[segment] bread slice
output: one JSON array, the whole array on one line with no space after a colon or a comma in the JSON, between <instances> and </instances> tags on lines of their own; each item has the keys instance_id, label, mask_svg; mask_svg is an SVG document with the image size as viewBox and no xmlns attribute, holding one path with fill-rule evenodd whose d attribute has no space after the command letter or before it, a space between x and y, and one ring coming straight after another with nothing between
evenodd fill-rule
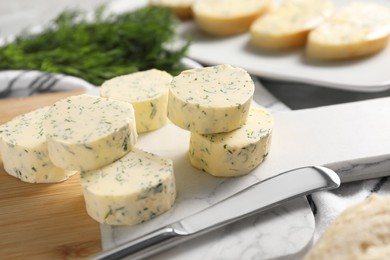
<instances>
[{"instance_id":1,"label":"bread slice","mask_svg":"<svg viewBox=\"0 0 390 260\"><path fill-rule=\"evenodd\" d=\"M308 56L315 59L334 60L355 58L370 55L380 51L387 46L390 33L390 9L386 7L377 4L366 2L356 2L346 6L338 12L329 20L314 30L309 34L306 52Z\"/></svg>"},{"instance_id":2,"label":"bread slice","mask_svg":"<svg viewBox=\"0 0 390 260\"><path fill-rule=\"evenodd\" d=\"M319 240L303 259L306 260L314 260L343 259L347 260L362 259L387 259L390 254L390 196L385 196L373 195L366 200L347 209L335 219L327 229Z\"/></svg>"},{"instance_id":3,"label":"bread slice","mask_svg":"<svg viewBox=\"0 0 390 260\"><path fill-rule=\"evenodd\" d=\"M308 33L314 28L321 24L325 19L331 15L334 6L330 0L285 0L280 8L263 16L258 18L252 25L250 29L251 37L251 44L256 47L269 50L282 50L302 46L306 43Z\"/></svg>"},{"instance_id":4,"label":"bread slice","mask_svg":"<svg viewBox=\"0 0 390 260\"><path fill-rule=\"evenodd\" d=\"M212 35L219 36L228 36L243 33L248 31L250 26L254 20L271 9L273 1L271 0L197 0L193 5L193 10L194 18L201 30Z\"/></svg>"},{"instance_id":5,"label":"bread slice","mask_svg":"<svg viewBox=\"0 0 390 260\"><path fill-rule=\"evenodd\" d=\"M168 8L179 18L183 20L193 19L192 10L192 5L195 0L149 0L149 4L151 5L164 7Z\"/></svg>"}]
</instances>

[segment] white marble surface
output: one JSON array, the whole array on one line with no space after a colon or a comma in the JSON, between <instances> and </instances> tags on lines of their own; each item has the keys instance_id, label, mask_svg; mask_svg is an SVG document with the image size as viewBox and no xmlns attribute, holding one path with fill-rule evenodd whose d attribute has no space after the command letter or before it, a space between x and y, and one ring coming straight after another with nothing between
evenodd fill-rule
<instances>
[{"instance_id":1,"label":"white marble surface","mask_svg":"<svg viewBox=\"0 0 390 260\"><path fill-rule=\"evenodd\" d=\"M253 257L263 259L297 256L303 252L311 243L315 227L314 217L306 198L301 197L287 204L270 210L265 213L220 229L154 257L158 259L198 259L202 257L206 259L249 259ZM157 229L191 214L199 211L263 179L257 175L253 174L238 178L216 178L194 168L189 163L187 159L189 132L180 129L170 123L162 129L139 137L137 146L165 157L173 159L174 163L178 196L174 208L168 212L152 220L133 227L115 227L101 224L102 244L104 250L108 249ZM256 90L254 98L256 103L266 107L273 112L289 110L256 81ZM174 146L171 141L175 140ZM158 142L158 146L154 145Z\"/></svg>"},{"instance_id":2,"label":"white marble surface","mask_svg":"<svg viewBox=\"0 0 390 260\"><path fill-rule=\"evenodd\" d=\"M365 173L381 172L387 174L386 169L389 165L390 131L390 121L381 119L390 117L390 98L381 99L298 111L279 112L274 114L276 123L274 130L272 149L265 162L249 175L233 179L222 179L212 177L194 169L188 164L187 156L189 133L179 129L173 125L169 125L155 132L140 137L138 145L148 151L173 159L178 183L178 199L172 210L148 222L132 227L120 227L102 226L103 244L106 249L137 237L203 209L247 186L255 181L262 180L284 171L306 165L320 165L329 164L335 171L342 170L343 176L350 176L356 174L360 177ZM273 216L264 222L259 222L251 228L244 228L236 233L233 225L227 227L204 238L199 238L198 242L183 244L180 251L177 247L165 253L166 258L188 259L206 257L206 259L231 259L245 252L250 260L251 253L261 259L297 256L307 248L313 236L313 216L307 206L300 209L286 205L266 213ZM262 238L270 243L253 241L253 237ZM178 141L174 147L171 143L173 138ZM242 221L241 225L248 225L251 221ZM349 161L354 167L345 168ZM234 248L231 241L236 241ZM274 243L280 247L270 246ZM370 168L371 163L376 168ZM154 145L158 142L159 146Z\"/></svg>"}]
</instances>

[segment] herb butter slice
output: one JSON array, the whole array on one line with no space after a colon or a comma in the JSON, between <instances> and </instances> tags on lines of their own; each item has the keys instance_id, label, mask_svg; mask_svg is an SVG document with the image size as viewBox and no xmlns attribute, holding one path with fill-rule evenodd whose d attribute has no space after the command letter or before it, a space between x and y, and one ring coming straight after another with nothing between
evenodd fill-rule
<instances>
[{"instance_id":1,"label":"herb butter slice","mask_svg":"<svg viewBox=\"0 0 390 260\"><path fill-rule=\"evenodd\" d=\"M76 172L74 171L69 171L59 168L52 164L49 157L46 139L42 124L45 116L48 110L48 106L17 117L0 127L0 149L5 171L9 174L19 179L24 182L35 183L53 183L63 181L67 179Z\"/></svg>"},{"instance_id":2,"label":"herb butter slice","mask_svg":"<svg viewBox=\"0 0 390 260\"><path fill-rule=\"evenodd\" d=\"M266 109L251 107L247 121L244 126L232 132L226 133L203 135L195 133L191 133L189 155L190 161L193 166L211 174L215 176L226 177L231 177L245 175L258 166L265 158L268 154L270 147L271 138L273 127L273 117Z\"/></svg>"},{"instance_id":3,"label":"herb butter slice","mask_svg":"<svg viewBox=\"0 0 390 260\"><path fill-rule=\"evenodd\" d=\"M134 107L136 120L137 132L140 133L146 132L158 129L165 125L167 121L167 108L169 87L172 77L169 73L155 69L150 69L152 70L143 71L121 76L119 76L104 82L100 89L100 95L103 97L119 100L131 103Z\"/></svg>"},{"instance_id":4,"label":"herb butter slice","mask_svg":"<svg viewBox=\"0 0 390 260\"><path fill-rule=\"evenodd\" d=\"M111 225L134 225L146 221L155 217L170 209L174 203L176 195L176 189L173 168L173 164L171 160L161 158L156 155L134 148L131 152L117 161L107 166L97 170L81 173L80 179L83 190L84 197L88 214L94 219L99 222Z\"/></svg>"},{"instance_id":5,"label":"herb butter slice","mask_svg":"<svg viewBox=\"0 0 390 260\"><path fill-rule=\"evenodd\" d=\"M206 134L228 132L236 129L242 126L245 122L247 118L255 87L250 75L243 69L225 64L215 66L184 71L173 79L170 86L170 90L168 102L168 118L176 125L184 129L202 134Z\"/></svg>"},{"instance_id":6,"label":"herb butter slice","mask_svg":"<svg viewBox=\"0 0 390 260\"><path fill-rule=\"evenodd\" d=\"M62 168L70 170L86 171L96 169L112 163L132 150L137 138L134 110L131 104L124 102L86 95L79 95L66 98L59 101L50 107L44 122L44 130L47 139L50 158L55 165Z\"/></svg>"}]
</instances>

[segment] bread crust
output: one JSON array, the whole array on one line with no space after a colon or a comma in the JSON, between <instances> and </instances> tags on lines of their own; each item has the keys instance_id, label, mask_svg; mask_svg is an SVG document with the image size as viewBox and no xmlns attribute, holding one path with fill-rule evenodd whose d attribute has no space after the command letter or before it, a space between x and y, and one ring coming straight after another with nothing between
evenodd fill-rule
<instances>
[{"instance_id":1,"label":"bread crust","mask_svg":"<svg viewBox=\"0 0 390 260\"><path fill-rule=\"evenodd\" d=\"M390 30L390 9L384 6L367 2L358 2L347 5L326 22L309 33L306 49L307 56L314 59L327 60L340 60L364 57L379 52L387 46L389 40Z\"/></svg>"},{"instance_id":2,"label":"bread crust","mask_svg":"<svg viewBox=\"0 0 390 260\"><path fill-rule=\"evenodd\" d=\"M218 12L218 8L213 7L207 8L207 1L200 0L194 3L193 8L194 19L201 30L211 35L220 36L229 36L247 32L255 19L272 9L272 1L266 0L258 0L261 1L265 2L257 8L249 11L240 13L234 14L234 10L231 10L232 13L228 15L220 14ZM223 1L219 0L210 0L213 2L219 4L218 1L223 5ZM232 0L238 3L242 0ZM215 12L211 11L209 10L215 10Z\"/></svg>"},{"instance_id":3,"label":"bread crust","mask_svg":"<svg viewBox=\"0 0 390 260\"><path fill-rule=\"evenodd\" d=\"M250 41L252 46L268 50L284 50L299 47L305 45L309 32L314 28L321 24L325 19L331 15L333 8L332 2L325 0L289 0L284 2L280 8L261 17L260 17L252 24L250 29L251 37Z\"/></svg>"},{"instance_id":4,"label":"bread crust","mask_svg":"<svg viewBox=\"0 0 390 260\"><path fill-rule=\"evenodd\" d=\"M390 252L390 220L390 196L385 196L373 195L362 202L348 208L335 219L326 230L319 240L303 259L306 260L344 259L348 260L361 259L387 259Z\"/></svg>"}]
</instances>

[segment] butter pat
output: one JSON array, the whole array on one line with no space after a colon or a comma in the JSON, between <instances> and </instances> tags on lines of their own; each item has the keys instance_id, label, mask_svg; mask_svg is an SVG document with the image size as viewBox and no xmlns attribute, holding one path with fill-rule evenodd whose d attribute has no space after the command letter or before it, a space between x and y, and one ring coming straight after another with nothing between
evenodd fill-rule
<instances>
[{"instance_id":1,"label":"butter pat","mask_svg":"<svg viewBox=\"0 0 390 260\"><path fill-rule=\"evenodd\" d=\"M166 72L155 69L150 69L152 70L143 71L113 78L103 83L100 89L100 96L131 103L134 107L135 113L137 132L140 133L151 131L160 128L166 124L167 120L167 106L169 89L169 85L172 79L172 76Z\"/></svg>"},{"instance_id":2,"label":"butter pat","mask_svg":"<svg viewBox=\"0 0 390 260\"><path fill-rule=\"evenodd\" d=\"M216 176L225 177L231 177L244 175L250 172L260 164L268 154L270 147L271 138L273 127L273 117L266 109L251 107L247 121L242 127L232 132L226 133L203 135L191 132L189 156L191 164L195 167Z\"/></svg>"},{"instance_id":3,"label":"butter pat","mask_svg":"<svg viewBox=\"0 0 390 260\"><path fill-rule=\"evenodd\" d=\"M227 36L247 32L249 29L251 24L255 19L268 11L272 6L272 0L196 0L194 3L192 8L196 23L204 31L210 34L218 36Z\"/></svg>"},{"instance_id":4,"label":"butter pat","mask_svg":"<svg viewBox=\"0 0 390 260\"><path fill-rule=\"evenodd\" d=\"M270 12L259 18L252 24L250 29L251 37L251 45L268 50L280 50L303 46L306 42L309 32L318 26L327 18L332 14L333 6L332 2L328 0L285 0L281 7L274 11Z\"/></svg>"},{"instance_id":5,"label":"butter pat","mask_svg":"<svg viewBox=\"0 0 390 260\"><path fill-rule=\"evenodd\" d=\"M48 106L17 117L0 127L0 149L5 171L9 174L25 182L34 183L53 183L63 181L67 179L77 171L69 171L59 168L52 164L49 157L46 139L42 124L45 116L48 110Z\"/></svg>"},{"instance_id":6,"label":"butter pat","mask_svg":"<svg viewBox=\"0 0 390 260\"><path fill-rule=\"evenodd\" d=\"M131 152L114 163L100 169L88 172L82 172L80 178L87 210L88 214L98 222L111 225L134 225L146 221L155 217L170 209L174 203L176 195L175 181L174 177L172 161L160 158L156 155L134 148Z\"/></svg>"},{"instance_id":7,"label":"butter pat","mask_svg":"<svg viewBox=\"0 0 390 260\"><path fill-rule=\"evenodd\" d=\"M50 158L55 165L62 168L70 170L86 171L96 169L112 163L113 162L129 152L135 144L137 136L133 106L129 103L85 95L79 95L70 97L57 102L49 108L44 124L44 131L47 138L49 154Z\"/></svg>"},{"instance_id":8,"label":"butter pat","mask_svg":"<svg viewBox=\"0 0 390 260\"><path fill-rule=\"evenodd\" d=\"M372 54L381 50L387 46L390 33L390 9L384 6L368 2L357 2L348 4L338 12L330 19L314 30L309 35L306 52L309 57L317 59L325 59L329 60L346 59L360 57Z\"/></svg>"},{"instance_id":9,"label":"butter pat","mask_svg":"<svg viewBox=\"0 0 390 260\"><path fill-rule=\"evenodd\" d=\"M168 118L176 125L184 129L203 134L226 132L234 130L240 127L245 123L249 110L254 91L254 84L251 78L247 72L240 68L227 65L216 66L184 71L173 79L170 88L168 104Z\"/></svg>"}]
</instances>

